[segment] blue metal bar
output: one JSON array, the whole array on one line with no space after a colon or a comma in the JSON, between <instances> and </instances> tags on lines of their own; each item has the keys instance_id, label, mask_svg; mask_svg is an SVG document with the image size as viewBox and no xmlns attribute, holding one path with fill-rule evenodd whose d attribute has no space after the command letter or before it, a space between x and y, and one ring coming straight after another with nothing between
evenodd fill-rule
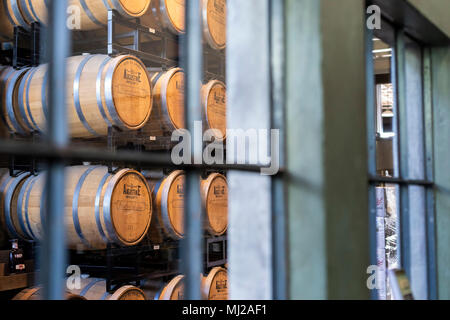
<instances>
[{"instance_id":1,"label":"blue metal bar","mask_svg":"<svg viewBox=\"0 0 450 320\"><path fill-rule=\"evenodd\" d=\"M425 138L425 164L426 168L425 176L427 180L434 181L434 164L433 166L434 154L433 127L434 117L432 97L431 50L432 49L426 48L423 54L423 74L424 96L424 116ZM438 290L437 285L436 235L435 202L433 189L429 187L426 191L426 203L427 238L428 272L428 291L429 299L433 300L437 299Z\"/></svg>"},{"instance_id":2,"label":"blue metal bar","mask_svg":"<svg viewBox=\"0 0 450 320\"><path fill-rule=\"evenodd\" d=\"M369 175L376 176L376 120L375 81L373 55L373 42L374 34L373 30L366 28L365 35L366 79L366 108L367 136L368 158L368 169ZM375 186L369 185L369 192L368 202L369 226L370 265L377 265L377 243L376 232L377 228L376 223L376 195ZM370 291L371 299L377 300L379 296L377 289Z\"/></svg>"},{"instance_id":3,"label":"blue metal bar","mask_svg":"<svg viewBox=\"0 0 450 320\"><path fill-rule=\"evenodd\" d=\"M406 112L406 98L405 94L406 90L405 67L405 35L403 31L397 30L395 35L396 41L395 51L396 51L395 59L396 63L396 86L395 90L397 99L398 126L399 162L399 178L408 178L408 165L407 156L408 152L407 145L408 145L406 124L407 123ZM409 224L409 198L408 185L402 185L400 188L400 206L399 210L400 224L398 239L399 243L398 249L400 253L399 259L401 266L406 272L409 278L411 279L411 269L409 251L410 253Z\"/></svg>"},{"instance_id":4,"label":"blue metal bar","mask_svg":"<svg viewBox=\"0 0 450 320\"><path fill-rule=\"evenodd\" d=\"M182 64L186 73L185 90L186 127L192 136L191 142L192 148L191 158L197 159L202 158L202 133L199 137L195 135L195 122L201 123L201 100L200 95L203 70L203 57L201 12L200 7L201 1L186 1L186 35L182 37ZM202 222L202 210L200 194L200 176L194 171L188 171L186 177L185 210L185 221L184 226L185 236L182 242L182 249L181 253L183 274L185 275L185 298L189 300L201 300L200 275L202 272Z\"/></svg>"},{"instance_id":5,"label":"blue metal bar","mask_svg":"<svg viewBox=\"0 0 450 320\"><path fill-rule=\"evenodd\" d=\"M285 14L284 15L285 6L284 1L274 0L270 0L270 30L271 70L271 95L272 99L271 114L271 128L280 130L279 147L274 151L280 153L280 166L284 168L285 162L285 77ZM287 278L288 259L287 257L288 247L286 224L286 211L287 195L285 185L285 177L279 175L272 178L271 182L272 194L272 263L273 298L279 300L286 300L289 292Z\"/></svg>"},{"instance_id":6,"label":"blue metal bar","mask_svg":"<svg viewBox=\"0 0 450 320\"><path fill-rule=\"evenodd\" d=\"M50 161L46 185L46 205L40 210L45 210L45 217L43 223L44 233L41 250L41 272L44 288L44 298L50 300L59 300L64 298L64 284L66 261L66 253L64 219L64 209L65 203L64 194L65 187L64 166L62 162ZM70 51L70 38L66 23L67 0L50 1L47 35L49 68L49 86L48 90L49 104L48 127L47 136L49 144L58 147L64 147L68 141L65 92L66 76L66 58Z\"/></svg>"}]
</instances>

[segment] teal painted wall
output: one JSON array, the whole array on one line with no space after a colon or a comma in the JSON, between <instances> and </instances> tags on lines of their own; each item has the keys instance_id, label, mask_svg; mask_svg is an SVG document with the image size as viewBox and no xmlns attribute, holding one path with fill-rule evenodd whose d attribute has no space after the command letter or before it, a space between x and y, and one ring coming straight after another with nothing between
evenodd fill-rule
<instances>
[{"instance_id":1,"label":"teal painted wall","mask_svg":"<svg viewBox=\"0 0 450 320\"><path fill-rule=\"evenodd\" d=\"M290 293L292 299L369 299L369 292L366 286L368 276L366 272L369 262L368 207L365 88L364 21L365 4L363 0L287 0L287 151L289 184L288 195L289 214L290 278Z\"/></svg>"},{"instance_id":2,"label":"teal painted wall","mask_svg":"<svg viewBox=\"0 0 450 320\"><path fill-rule=\"evenodd\" d=\"M438 299L450 299L450 169L450 66L450 47L446 48L436 48L432 49L432 71L434 118L434 164L436 189L435 193L436 197L437 258L438 280Z\"/></svg>"}]
</instances>

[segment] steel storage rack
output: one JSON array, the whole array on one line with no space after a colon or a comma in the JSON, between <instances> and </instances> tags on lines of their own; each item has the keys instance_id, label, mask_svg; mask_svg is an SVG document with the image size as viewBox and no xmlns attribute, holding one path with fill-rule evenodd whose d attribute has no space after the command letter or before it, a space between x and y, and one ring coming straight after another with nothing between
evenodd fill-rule
<instances>
[{"instance_id":1,"label":"steel storage rack","mask_svg":"<svg viewBox=\"0 0 450 320\"><path fill-rule=\"evenodd\" d=\"M50 1L48 27L46 32L47 56L49 63L49 111L47 136L29 139L0 140L0 155L14 158L10 161L11 171L23 170L15 159L33 159L26 171L36 171L36 161L45 162L48 168L47 193L47 209L44 227L44 239L41 244L40 257L41 277L45 290L45 299L60 299L62 295L64 273L67 260L66 249L64 245L65 231L58 226L63 225L64 193L59 186L64 183L64 164L90 162L108 164L111 170L118 164L131 164L136 168L185 170L187 174L186 181L187 189L185 197L185 237L181 242L179 256L183 273L186 277L185 298L190 299L201 299L198 275L203 269L223 264L226 260L226 237L204 238L197 214L201 212L200 195L188 190L199 190L199 176L207 171L224 172L231 170L259 172L262 167L257 165L219 165L173 164L167 150L145 152L138 134L132 147L125 148L117 143L115 136L121 134L114 128L109 129L106 144L79 144L70 145L65 122L65 88L59 84L64 82L66 74L65 68L57 67L64 65L73 36L74 51L80 53L88 51L113 55L126 52L141 58L149 68L160 68L164 70L181 62L186 74L185 87L185 109L187 129L192 132L194 121L199 121L200 82L214 78L225 81L225 54L204 47L200 23L200 3L196 1L186 2L186 33L181 40L183 56L179 60L167 58L167 47L176 37L164 31L160 32L143 27L136 21L125 20L113 11L109 11L107 39L89 40L84 33L75 34L66 30L65 15L68 0ZM276 280L276 296L281 299L286 291L283 252L285 247L284 236L284 187L283 169L279 174L273 177L272 207L274 222L274 260ZM107 263L101 266L108 276L108 290L125 280L113 278L114 267L113 258L129 254L138 256L155 253L155 244L143 245L126 249L109 246L106 252ZM14 60L17 66L34 65L40 60L36 44L40 36L40 28L35 25L29 39L31 52L16 49ZM284 129L283 95L273 94L272 127ZM283 79L283 60L274 59L272 84L282 93L284 88ZM143 39L163 43L160 55L147 53L142 50ZM116 23L132 29L129 33L119 36L114 33ZM124 282L139 281L143 276L138 262L132 277ZM283 14L282 2L272 2L274 16ZM273 23L273 33L282 36L280 25ZM279 42L274 40L272 50L284 50ZM119 44L127 38L131 41L131 45ZM22 30L18 30L17 35L28 39L26 35L21 35ZM166 269L165 277L173 271ZM202 253L206 247L206 258ZM282 156L281 165L285 162Z\"/></svg>"}]
</instances>

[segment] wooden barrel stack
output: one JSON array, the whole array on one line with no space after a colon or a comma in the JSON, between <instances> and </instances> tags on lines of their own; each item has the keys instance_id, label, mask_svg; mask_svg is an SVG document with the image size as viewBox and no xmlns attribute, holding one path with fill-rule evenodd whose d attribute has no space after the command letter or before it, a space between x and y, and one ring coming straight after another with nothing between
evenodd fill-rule
<instances>
[{"instance_id":1,"label":"wooden barrel stack","mask_svg":"<svg viewBox=\"0 0 450 320\"><path fill-rule=\"evenodd\" d=\"M139 244L149 233L152 217L163 232L165 239L179 240L184 237L184 198L185 176L184 171L175 171L162 179L153 179L131 169L123 169L110 173L105 165L66 167L65 203L64 216L67 245L72 250L105 250L109 244L125 247ZM71 137L88 139L107 136L111 127L124 131L136 131L151 123L167 132L185 128L184 99L184 71L179 67L151 74L139 58L129 55L110 56L99 54L84 54L68 58L66 86L67 126ZM6 129L14 138L34 138L34 133L46 133L48 114L48 64L18 69L8 66L0 66L0 130ZM40 242L43 237L43 226L46 211L47 191L45 186L46 172L10 175L8 170L0 168L0 245L11 239L19 239L25 242ZM126 18L142 18L143 23L150 13L161 27L176 35L185 33L185 0L69 0L68 14L73 28L89 32L88 37L104 36L108 20L108 10L113 9ZM204 230L210 236L220 236L226 233L228 225L228 187L226 177L215 172L201 182L199 191L205 211ZM0 0L0 42L14 41L14 26L19 26L30 32L33 22L47 24L48 0ZM226 87L224 83L213 79L203 85L201 91L202 117L205 130L213 129L210 137L222 141L226 139ZM205 52L220 51L226 49L226 0L198 0L201 4ZM112 293L106 292L106 280L94 278L82 279L81 289L66 291L66 300L146 300L145 292L133 286L124 286ZM215 268L205 277L201 276L203 299L223 300L228 298L226 269ZM158 283L158 300L184 299L184 277L179 275L162 288ZM42 286L22 290L14 300L41 300L43 295ZM212 53L213 58L220 60L222 53ZM122 27L118 26L116 33L122 32ZM88 34L77 33L77 38Z\"/></svg>"},{"instance_id":2,"label":"wooden barrel stack","mask_svg":"<svg viewBox=\"0 0 450 320\"><path fill-rule=\"evenodd\" d=\"M153 112L150 122L154 122L160 124L169 132L179 129L185 129L184 100L184 71L180 68L173 68L164 72L158 72L151 74L151 80L153 87ZM212 80L202 86L201 90L202 106L202 117L205 130L213 129L210 136L223 141L226 137L226 131L227 127L226 122L226 87L223 82L216 80Z\"/></svg>"},{"instance_id":3,"label":"wooden barrel stack","mask_svg":"<svg viewBox=\"0 0 450 320\"><path fill-rule=\"evenodd\" d=\"M139 172L129 169L123 169L114 174L108 173L107 167L99 166L75 166L66 168L67 181L65 190L66 198L66 209L65 207L67 238L68 246L72 249L94 250L105 249L108 243L113 243L120 246L131 246L137 244L145 237L150 224L152 213L152 197L145 179ZM1 181L2 206L0 215L9 234L15 238L38 241L42 240L42 220L45 208L45 192L44 188L45 174L34 176L23 174L15 178L6 175Z\"/></svg>"},{"instance_id":4,"label":"wooden barrel stack","mask_svg":"<svg viewBox=\"0 0 450 320\"><path fill-rule=\"evenodd\" d=\"M106 291L106 279L88 278L86 279L81 279L80 289L67 290L66 295L66 300L146 300L145 293L140 289L134 286L129 285L123 286L111 293ZM38 286L39 287L28 288L23 290L16 295L12 300L43 300L43 292L42 287Z\"/></svg>"},{"instance_id":5,"label":"wooden barrel stack","mask_svg":"<svg viewBox=\"0 0 450 320\"><path fill-rule=\"evenodd\" d=\"M69 15L80 13L78 22L75 17L68 16L69 20L73 22L73 26L82 30L95 30L106 26L108 18L108 9L114 9L126 18L134 18L139 17L145 14L150 6L151 0L69 0ZM2 0L3 4L0 7L0 39L4 41L11 40L13 36L14 25L20 26L28 30L32 22L38 22L45 25L47 23L48 5L48 0Z\"/></svg>"},{"instance_id":6,"label":"wooden barrel stack","mask_svg":"<svg viewBox=\"0 0 450 320\"><path fill-rule=\"evenodd\" d=\"M157 216L157 223L163 230L165 235L169 238L176 240L182 239L184 235L184 199L185 175L183 171L178 170L173 172L163 179L159 180L152 179L151 176L147 176L148 182L153 191L155 208ZM210 235L219 236L226 233L228 225L228 187L226 177L218 173L210 174L207 179L201 181L201 191L202 204L205 209L204 226L206 230Z\"/></svg>"},{"instance_id":7,"label":"wooden barrel stack","mask_svg":"<svg viewBox=\"0 0 450 320\"><path fill-rule=\"evenodd\" d=\"M147 122L151 114L153 102L152 95L152 88L147 70L143 63L138 58L128 55L122 55L114 58L104 55L82 55L68 58L67 100L68 120L69 129L72 137L81 138L88 138L106 136L110 125L125 130L136 130L142 128ZM8 67L0 70L1 114L4 122L11 132L26 135L32 132L45 132L48 109L47 96L47 86L48 82L47 65L42 65L38 67L18 70Z\"/></svg>"}]
</instances>

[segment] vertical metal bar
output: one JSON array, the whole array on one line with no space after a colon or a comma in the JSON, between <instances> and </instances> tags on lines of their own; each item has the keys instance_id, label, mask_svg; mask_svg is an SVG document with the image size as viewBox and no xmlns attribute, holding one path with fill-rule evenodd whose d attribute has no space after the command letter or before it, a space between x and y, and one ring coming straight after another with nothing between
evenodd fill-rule
<instances>
[{"instance_id":1,"label":"vertical metal bar","mask_svg":"<svg viewBox=\"0 0 450 320\"><path fill-rule=\"evenodd\" d=\"M141 28L137 27L136 28L134 31L134 50L139 51L140 51L141 38L141 34L140 29ZM139 19L138 22L139 24Z\"/></svg>"},{"instance_id":2,"label":"vertical metal bar","mask_svg":"<svg viewBox=\"0 0 450 320\"><path fill-rule=\"evenodd\" d=\"M200 1L186 1L186 34L182 38L182 50L181 54L183 65L186 75L185 105L186 111L186 127L188 131L192 136L191 143L192 146L191 159L202 159L202 137L195 136L195 123L201 123L201 101L200 96L203 67L203 56L201 20L201 12ZM181 251L183 274L185 275L185 295L187 300L201 300L201 294L199 277L202 272L202 221L202 209L200 195L200 177L198 173L194 171L188 171L186 177L185 212L185 237L182 242L182 251Z\"/></svg>"},{"instance_id":3,"label":"vertical metal bar","mask_svg":"<svg viewBox=\"0 0 450 320\"><path fill-rule=\"evenodd\" d=\"M376 116L375 82L373 52L373 43L374 33L372 29L365 28L365 43L366 55L365 53L366 61L366 101L367 111L366 115L367 127L368 159L368 173L372 176L376 176L376 120Z\"/></svg>"},{"instance_id":4,"label":"vertical metal bar","mask_svg":"<svg viewBox=\"0 0 450 320\"><path fill-rule=\"evenodd\" d=\"M399 177L404 179L408 178L408 174L407 147L406 116L406 100L405 93L406 89L405 78L405 36L403 31L397 30L395 36L396 40L395 49L396 71L395 69L396 81L396 90L398 122L397 121L398 131L399 167ZM409 277L410 274L409 239L409 234L408 230L409 222L409 206L408 187L404 185L400 185L400 203L399 213L400 225L398 251L399 249L399 259L401 267L404 268Z\"/></svg>"},{"instance_id":5,"label":"vertical metal bar","mask_svg":"<svg viewBox=\"0 0 450 320\"><path fill-rule=\"evenodd\" d=\"M420 46L400 31L397 40L397 72L399 110L400 148L401 152L400 167L401 179L422 179L426 177L425 142L426 132L424 126L423 65L423 55ZM426 193L424 188L411 185L401 186L401 242L403 267L411 281L412 289L415 297L419 299L427 299L429 291L428 286L429 282L428 257L427 220Z\"/></svg>"},{"instance_id":6,"label":"vertical metal bar","mask_svg":"<svg viewBox=\"0 0 450 320\"><path fill-rule=\"evenodd\" d=\"M366 107L367 137L368 159L368 171L369 175L374 176L376 175L376 116L375 108L376 104L375 97L375 82L373 53L373 43L374 33L372 29L365 28L365 42L366 74ZM369 229L370 263L372 265L377 265L377 261L376 220L376 191L374 185L369 185L369 198L368 196L369 204L368 212L369 216ZM377 289L370 291L371 299L377 300L379 296Z\"/></svg>"},{"instance_id":7,"label":"vertical metal bar","mask_svg":"<svg viewBox=\"0 0 450 320\"><path fill-rule=\"evenodd\" d=\"M425 138L425 160L426 170L425 174L426 180L434 181L434 175L433 156L434 152L433 129L434 114L433 110L432 93L431 54L431 48L425 48L423 55L423 70L424 102L424 116ZM428 274L428 298L433 300L437 299L437 275L436 252L436 237L434 191L431 187L426 189L427 232Z\"/></svg>"},{"instance_id":8,"label":"vertical metal bar","mask_svg":"<svg viewBox=\"0 0 450 320\"><path fill-rule=\"evenodd\" d=\"M274 0L270 0L270 23L271 78L271 99L271 128L280 130L279 149L275 151L280 153L280 166L284 168L285 162L285 59L285 17L284 12L285 8L284 1ZM271 180L272 198L271 204L272 208L272 264L273 298L279 300L286 300L288 296L287 279L287 249L286 212L287 195L285 188L285 180L283 176L277 175Z\"/></svg>"},{"instance_id":9,"label":"vertical metal bar","mask_svg":"<svg viewBox=\"0 0 450 320\"><path fill-rule=\"evenodd\" d=\"M115 14L113 10L109 10L108 13L108 26L107 30L108 46L107 45L108 50L107 54L110 55L114 54L114 50L113 46L115 41L115 36L114 38L115 32L115 18L114 14Z\"/></svg>"},{"instance_id":10,"label":"vertical metal bar","mask_svg":"<svg viewBox=\"0 0 450 320\"><path fill-rule=\"evenodd\" d=\"M64 194L65 187L64 164L51 161L49 165L46 187L46 215L43 222L44 232L41 252L42 274L41 274L44 286L44 298L51 300L58 300L63 298L66 261L66 253L64 219L64 207L65 203ZM66 69L66 58L70 51L70 36L66 24L66 18L67 0L51 1L49 11L49 25L47 31L47 42L49 46L49 68L48 72L49 80L49 86L48 90L49 100L48 131L48 142L57 147L64 147L68 141L65 97Z\"/></svg>"},{"instance_id":11,"label":"vertical metal bar","mask_svg":"<svg viewBox=\"0 0 450 320\"><path fill-rule=\"evenodd\" d=\"M393 27L391 30L393 40L392 47L392 51L391 66L390 70L391 74L391 80L393 91L393 98L394 96L393 107L394 116L393 119L393 131L395 134L393 138L393 175L396 179L402 176L400 171L401 165L400 140L401 136L399 118L400 120L399 111L398 91L399 92L397 79L397 54L398 54L396 38L397 39L396 31ZM401 218L401 190L399 185L395 185L395 194L397 195L396 202L397 211L396 214L396 221L397 239L396 243L397 257L398 261L400 261L399 265L401 266L402 253L401 246L401 239L402 235L401 226L402 223Z\"/></svg>"}]
</instances>

